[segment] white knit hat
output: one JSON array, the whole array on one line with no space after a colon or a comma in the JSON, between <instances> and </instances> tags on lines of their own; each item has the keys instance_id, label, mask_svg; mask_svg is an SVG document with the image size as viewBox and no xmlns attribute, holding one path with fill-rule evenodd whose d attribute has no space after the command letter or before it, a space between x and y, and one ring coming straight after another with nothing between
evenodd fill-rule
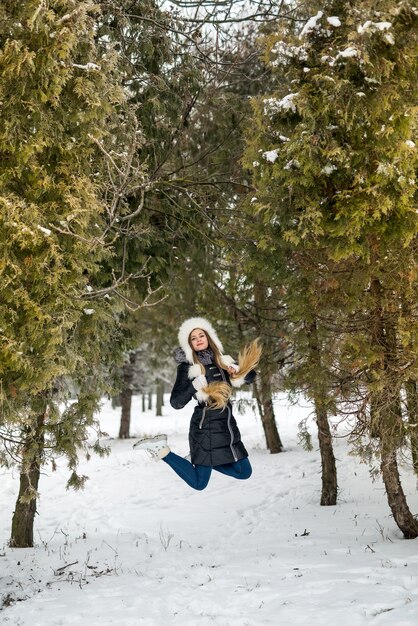
<instances>
[{"instance_id":1,"label":"white knit hat","mask_svg":"<svg viewBox=\"0 0 418 626\"><path fill-rule=\"evenodd\" d=\"M185 354L187 360L190 364L194 364L193 357L193 351L189 344L189 337L192 331L198 328L204 330L209 336L218 349L221 354L223 353L223 347L221 342L219 339L215 330L211 324L207 319L199 317L193 317L195 318L190 318L184 321L180 327L178 335L179 343Z\"/></svg>"}]
</instances>

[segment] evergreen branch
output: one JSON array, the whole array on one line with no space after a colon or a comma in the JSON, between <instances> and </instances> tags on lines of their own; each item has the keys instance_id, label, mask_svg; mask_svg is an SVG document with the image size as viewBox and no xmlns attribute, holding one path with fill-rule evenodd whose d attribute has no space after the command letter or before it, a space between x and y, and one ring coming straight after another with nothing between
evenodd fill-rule
<instances>
[{"instance_id":1,"label":"evergreen branch","mask_svg":"<svg viewBox=\"0 0 418 626\"><path fill-rule=\"evenodd\" d=\"M72 12L66 14L57 20L56 25L61 25L69 21L75 17L77 17L80 13L84 11L88 11L97 10L93 2L85 2L75 8Z\"/></svg>"},{"instance_id":2,"label":"evergreen branch","mask_svg":"<svg viewBox=\"0 0 418 626\"><path fill-rule=\"evenodd\" d=\"M235 131L235 129L231 129L223 139L216 145L212 148L204 152L202 156L188 164L182 166L166 174L168 177L178 173L178 172L188 168L192 167L197 164L203 160L208 156L218 151L227 141ZM239 126L245 118L244 114L238 121Z\"/></svg>"},{"instance_id":3,"label":"evergreen branch","mask_svg":"<svg viewBox=\"0 0 418 626\"><path fill-rule=\"evenodd\" d=\"M170 155L173 151L176 144L176 138L179 137L186 126L189 118L194 107L197 101L198 93L197 93L192 96L188 102L186 102L182 116L181 121L173 134L171 138L171 142L170 147L162 161L158 165L150 177L150 181L156 180L158 173L167 161Z\"/></svg>"}]
</instances>

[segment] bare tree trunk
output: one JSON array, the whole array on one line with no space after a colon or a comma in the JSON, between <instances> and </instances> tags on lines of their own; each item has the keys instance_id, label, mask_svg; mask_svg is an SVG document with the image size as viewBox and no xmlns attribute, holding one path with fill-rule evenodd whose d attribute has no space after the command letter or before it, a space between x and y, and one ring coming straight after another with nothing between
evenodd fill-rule
<instances>
[{"instance_id":1,"label":"bare tree trunk","mask_svg":"<svg viewBox=\"0 0 418 626\"><path fill-rule=\"evenodd\" d=\"M269 361L270 356L269 343L267 338L269 333L266 333L266 323L271 324L265 321L263 315L263 309L267 300L267 290L265 284L258 280L254 285L254 299L256 308L257 320L257 331L261 339L263 346L263 354L259 366L259 376L255 384L255 390L263 428L265 436L267 449L273 454L282 452L283 446L278 430L274 413L272 387L271 383L272 373L277 366Z\"/></svg>"},{"instance_id":2,"label":"bare tree trunk","mask_svg":"<svg viewBox=\"0 0 418 626\"><path fill-rule=\"evenodd\" d=\"M416 475L418 475L418 390L416 381L410 380L405 383L407 401L408 423L408 427L412 456L413 467Z\"/></svg>"},{"instance_id":3,"label":"bare tree trunk","mask_svg":"<svg viewBox=\"0 0 418 626\"><path fill-rule=\"evenodd\" d=\"M157 378L156 383L156 416L162 416L163 395L164 391L164 383L161 379Z\"/></svg>"},{"instance_id":4,"label":"bare tree trunk","mask_svg":"<svg viewBox=\"0 0 418 626\"><path fill-rule=\"evenodd\" d=\"M335 505L337 501L337 489L338 491L335 457L333 452L332 439L326 410L322 402L315 400L315 405L316 419L318 430L318 437L321 457L322 477L322 487L320 504L323 506Z\"/></svg>"},{"instance_id":5,"label":"bare tree trunk","mask_svg":"<svg viewBox=\"0 0 418 626\"><path fill-rule=\"evenodd\" d=\"M33 547L33 532L34 520L36 512L37 496L40 474L40 469L43 457L44 435L44 423L46 411L46 406L43 411L37 418L35 429L29 433L24 444L20 480L19 492L12 520L10 546L18 548Z\"/></svg>"},{"instance_id":6,"label":"bare tree trunk","mask_svg":"<svg viewBox=\"0 0 418 626\"><path fill-rule=\"evenodd\" d=\"M382 287L378 279L374 278L371 282L371 293L374 297L375 305L371 329L372 341L382 349L382 358L380 368L377 372L383 383L381 390L375 395L378 414L377 422L379 429L379 433L382 477L385 485L388 503L396 523L406 539L418 537L418 520L414 518L407 503L406 497L401 485L396 455L398 449L404 441L404 430L402 418L399 389L396 378L396 351L396 327L394 318L387 311L384 317L382 306Z\"/></svg>"},{"instance_id":7,"label":"bare tree trunk","mask_svg":"<svg viewBox=\"0 0 418 626\"><path fill-rule=\"evenodd\" d=\"M130 434L131 407L132 405L132 386L134 375L134 371L136 356L135 352L133 350L129 355L128 361L124 364L122 374L122 390L120 395L121 407L121 418L119 434L119 438L129 438Z\"/></svg>"},{"instance_id":8,"label":"bare tree trunk","mask_svg":"<svg viewBox=\"0 0 418 626\"><path fill-rule=\"evenodd\" d=\"M148 410L152 410L152 393L151 390L148 394Z\"/></svg>"},{"instance_id":9,"label":"bare tree trunk","mask_svg":"<svg viewBox=\"0 0 418 626\"><path fill-rule=\"evenodd\" d=\"M277 427L275 418L269 373L263 372L263 364L260 362L260 375L255 387L257 396L257 403L260 411L260 415L265 436L267 449L273 454L282 452L283 447Z\"/></svg>"},{"instance_id":10,"label":"bare tree trunk","mask_svg":"<svg viewBox=\"0 0 418 626\"><path fill-rule=\"evenodd\" d=\"M142 394L142 412L145 412L146 410L146 396L144 392Z\"/></svg>"},{"instance_id":11,"label":"bare tree trunk","mask_svg":"<svg viewBox=\"0 0 418 626\"><path fill-rule=\"evenodd\" d=\"M119 438L125 439L130 437L130 423L131 417L132 395L132 390L129 388L124 388L120 394L121 404L121 417L119 434Z\"/></svg>"},{"instance_id":12,"label":"bare tree trunk","mask_svg":"<svg viewBox=\"0 0 418 626\"><path fill-rule=\"evenodd\" d=\"M383 480L385 485L388 502L394 518L398 526L406 539L413 539L418 537L418 521L412 514L408 506L406 498L401 485L395 450L392 450L384 445L383 439L381 439L381 471Z\"/></svg>"},{"instance_id":13,"label":"bare tree trunk","mask_svg":"<svg viewBox=\"0 0 418 626\"><path fill-rule=\"evenodd\" d=\"M337 490L338 490L336 466L332 443L332 438L328 419L327 404L327 392L323 385L321 373L322 369L321 354L321 347L319 343L316 320L309 326L308 337L310 353L310 360L314 367L319 378L320 382L312 384L313 390L313 397L315 409L318 432L318 438L321 458L322 476L322 487L320 504L324 506L336 505L337 499Z\"/></svg>"}]
</instances>

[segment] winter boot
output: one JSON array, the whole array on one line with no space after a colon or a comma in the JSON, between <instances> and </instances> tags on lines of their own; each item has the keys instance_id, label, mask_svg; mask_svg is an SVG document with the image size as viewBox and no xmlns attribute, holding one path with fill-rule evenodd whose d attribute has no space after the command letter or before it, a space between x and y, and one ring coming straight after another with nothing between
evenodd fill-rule
<instances>
[{"instance_id":1,"label":"winter boot","mask_svg":"<svg viewBox=\"0 0 418 626\"><path fill-rule=\"evenodd\" d=\"M145 450L151 458L152 458L156 461L160 460L166 456L170 452L170 448L167 445L167 434L160 434L153 437L144 438L136 442L133 446L134 449L139 450Z\"/></svg>"}]
</instances>

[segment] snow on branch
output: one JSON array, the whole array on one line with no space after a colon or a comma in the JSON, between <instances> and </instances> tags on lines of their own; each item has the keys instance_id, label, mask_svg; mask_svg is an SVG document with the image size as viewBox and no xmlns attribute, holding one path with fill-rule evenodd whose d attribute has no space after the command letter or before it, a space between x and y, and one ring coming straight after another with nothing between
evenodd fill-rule
<instances>
[{"instance_id":1,"label":"snow on branch","mask_svg":"<svg viewBox=\"0 0 418 626\"><path fill-rule=\"evenodd\" d=\"M299 36L301 38L309 34L313 31L321 27L318 23L320 19L321 19L323 15L323 11L318 11L318 13L314 16L308 19L308 20L302 29Z\"/></svg>"},{"instance_id":2,"label":"snow on branch","mask_svg":"<svg viewBox=\"0 0 418 626\"><path fill-rule=\"evenodd\" d=\"M359 34L363 34L368 31L374 31L378 30L382 31L391 28L392 24L389 22L373 22L369 20L362 25L358 26L357 31Z\"/></svg>"},{"instance_id":3,"label":"snow on branch","mask_svg":"<svg viewBox=\"0 0 418 626\"><path fill-rule=\"evenodd\" d=\"M305 44L298 46L292 45L287 43L283 41L278 41L271 50L271 53L277 55L277 59L271 62L272 66L282 65L286 65L290 63L294 59L301 61L306 61L308 58L308 53Z\"/></svg>"},{"instance_id":4,"label":"snow on branch","mask_svg":"<svg viewBox=\"0 0 418 626\"><path fill-rule=\"evenodd\" d=\"M276 98L269 98L263 100L264 106L264 115L268 116L273 115L281 111L289 111L296 112L296 108L295 99L298 95L298 92L287 95L283 98L279 100Z\"/></svg>"},{"instance_id":5,"label":"snow on branch","mask_svg":"<svg viewBox=\"0 0 418 626\"><path fill-rule=\"evenodd\" d=\"M279 148L277 148L275 149L263 152L262 155L266 160L272 163L274 163L278 157Z\"/></svg>"},{"instance_id":6,"label":"snow on branch","mask_svg":"<svg viewBox=\"0 0 418 626\"><path fill-rule=\"evenodd\" d=\"M84 70L89 71L93 70L100 71L102 67L92 62L90 62L84 65L75 63L71 63L72 67L73 67Z\"/></svg>"}]
</instances>

